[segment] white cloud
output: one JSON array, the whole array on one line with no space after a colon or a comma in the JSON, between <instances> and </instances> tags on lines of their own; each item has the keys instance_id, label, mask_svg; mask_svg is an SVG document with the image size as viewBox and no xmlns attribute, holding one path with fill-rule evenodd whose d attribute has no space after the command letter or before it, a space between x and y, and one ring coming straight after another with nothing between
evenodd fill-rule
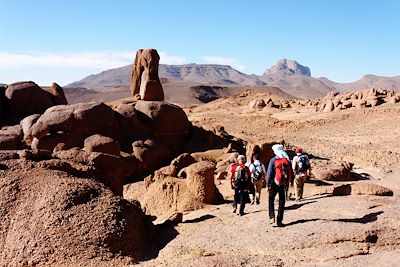
<instances>
[{"instance_id":1,"label":"white cloud","mask_svg":"<svg viewBox=\"0 0 400 267\"><path fill-rule=\"evenodd\" d=\"M204 56L203 59L206 62L212 64L230 65L230 66L242 71L246 68L245 66L239 63L238 63L236 59L227 57L209 56Z\"/></svg>"},{"instance_id":2,"label":"white cloud","mask_svg":"<svg viewBox=\"0 0 400 267\"><path fill-rule=\"evenodd\" d=\"M134 52L131 53L118 51L94 51L90 52L79 52L71 53L67 52L53 53L38 52L22 53L14 53L0 52L0 68L15 68L38 67L52 67L75 68L85 68L106 69L119 67L133 63L135 56ZM186 58L179 56L173 56L163 52L159 52L160 56L160 63L167 64L182 64L187 62Z\"/></svg>"}]
</instances>

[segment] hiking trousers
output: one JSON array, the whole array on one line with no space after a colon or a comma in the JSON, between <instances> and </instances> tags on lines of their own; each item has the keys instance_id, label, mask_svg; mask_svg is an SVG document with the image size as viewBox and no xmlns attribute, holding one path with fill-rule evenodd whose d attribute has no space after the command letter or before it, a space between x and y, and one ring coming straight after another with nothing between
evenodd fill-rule
<instances>
[{"instance_id":1,"label":"hiking trousers","mask_svg":"<svg viewBox=\"0 0 400 267\"><path fill-rule=\"evenodd\" d=\"M255 195L256 203L259 203L260 200L262 187L263 183L262 179L258 180L254 180L253 182L255 189Z\"/></svg>"},{"instance_id":2,"label":"hiking trousers","mask_svg":"<svg viewBox=\"0 0 400 267\"><path fill-rule=\"evenodd\" d=\"M307 175L301 174L303 175L296 175L295 178L294 182L295 188L295 194L296 200L301 200L303 197L304 185L307 179Z\"/></svg>"},{"instance_id":3,"label":"hiking trousers","mask_svg":"<svg viewBox=\"0 0 400 267\"><path fill-rule=\"evenodd\" d=\"M274 203L276 195L279 194L279 201L278 214L276 219L277 223L277 224L281 224L283 220L283 217L285 205L285 187L283 186L279 186L272 182L271 185L271 189L269 193L269 215L270 219L274 219L275 217Z\"/></svg>"},{"instance_id":4,"label":"hiking trousers","mask_svg":"<svg viewBox=\"0 0 400 267\"><path fill-rule=\"evenodd\" d=\"M236 188L235 186L234 190L235 194L234 193L233 208L236 209L237 207L238 202L240 205L239 212L240 214L244 214L244 210L246 202L246 197L248 193L247 191L246 193L244 187Z\"/></svg>"}]
</instances>

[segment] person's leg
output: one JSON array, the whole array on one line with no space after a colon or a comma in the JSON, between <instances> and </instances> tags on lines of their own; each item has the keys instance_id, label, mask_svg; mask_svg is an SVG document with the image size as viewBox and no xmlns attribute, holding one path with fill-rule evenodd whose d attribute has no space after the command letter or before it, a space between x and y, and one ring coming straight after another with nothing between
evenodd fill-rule
<instances>
[{"instance_id":1,"label":"person's leg","mask_svg":"<svg viewBox=\"0 0 400 267\"><path fill-rule=\"evenodd\" d=\"M280 226L282 225L283 218L285 205L285 190L283 186L279 187L279 204L277 220L277 225Z\"/></svg>"},{"instance_id":2,"label":"person's leg","mask_svg":"<svg viewBox=\"0 0 400 267\"><path fill-rule=\"evenodd\" d=\"M262 185L262 180L258 180L255 182L256 188L256 204L259 204L260 202L261 195Z\"/></svg>"},{"instance_id":3,"label":"person's leg","mask_svg":"<svg viewBox=\"0 0 400 267\"><path fill-rule=\"evenodd\" d=\"M307 175L305 175L301 177L301 184L300 195L300 199L304 198L303 197L304 187L304 185L307 179Z\"/></svg>"},{"instance_id":4,"label":"person's leg","mask_svg":"<svg viewBox=\"0 0 400 267\"><path fill-rule=\"evenodd\" d=\"M240 208L239 212L241 216L242 215L244 214L244 210L246 202L245 193L246 195L244 188L241 188L240 191Z\"/></svg>"},{"instance_id":5,"label":"person's leg","mask_svg":"<svg viewBox=\"0 0 400 267\"><path fill-rule=\"evenodd\" d=\"M271 187L271 189L269 193L269 218L272 219L270 220L275 219L274 202L276 194L277 194L276 185L272 184Z\"/></svg>"},{"instance_id":6,"label":"person's leg","mask_svg":"<svg viewBox=\"0 0 400 267\"><path fill-rule=\"evenodd\" d=\"M301 196L300 198L301 192L301 178L298 174L297 176L296 174L294 182L295 190L295 198L297 201L300 200Z\"/></svg>"},{"instance_id":7,"label":"person's leg","mask_svg":"<svg viewBox=\"0 0 400 267\"><path fill-rule=\"evenodd\" d=\"M239 193L239 191L236 187L234 190L233 208L233 213L236 213L237 207L237 203L240 201L239 196L240 198Z\"/></svg>"}]
</instances>

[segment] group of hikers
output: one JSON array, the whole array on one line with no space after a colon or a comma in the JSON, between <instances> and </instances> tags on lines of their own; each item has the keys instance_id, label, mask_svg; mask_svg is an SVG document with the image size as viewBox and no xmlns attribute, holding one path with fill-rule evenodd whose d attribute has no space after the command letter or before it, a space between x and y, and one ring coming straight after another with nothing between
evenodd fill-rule
<instances>
[{"instance_id":1,"label":"group of hikers","mask_svg":"<svg viewBox=\"0 0 400 267\"><path fill-rule=\"evenodd\" d=\"M237 164L233 164L230 171L230 178L231 186L234 191L233 209L233 213L237 213L237 206L239 203L239 216L244 215L245 203L260 204L261 189L262 189L264 182L269 194L269 216L271 225L275 223L275 216L274 203L276 195L279 195L279 201L278 214L276 218L276 225L280 227L284 226L282 222L286 200L289 199L288 193L289 185L295 188L295 197L296 201L301 201L303 197L304 185L307 179L310 175L311 169L309 158L302 150L299 146L295 150L296 154L291 161L282 144L276 144L271 147L275 155L270 159L267 170L264 165L260 160L260 154L254 154L252 162L246 163L246 159L244 155L239 155L237 159Z\"/></svg>"}]
</instances>

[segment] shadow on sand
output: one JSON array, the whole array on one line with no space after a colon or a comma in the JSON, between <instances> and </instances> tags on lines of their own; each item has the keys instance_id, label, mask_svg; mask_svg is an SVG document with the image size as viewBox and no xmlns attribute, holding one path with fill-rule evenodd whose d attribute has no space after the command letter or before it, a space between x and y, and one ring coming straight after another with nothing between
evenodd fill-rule
<instances>
[{"instance_id":1,"label":"shadow on sand","mask_svg":"<svg viewBox=\"0 0 400 267\"><path fill-rule=\"evenodd\" d=\"M360 218L344 219L337 219L332 221L335 221L350 223L357 223L366 224L377 220L379 215L383 214L383 211L378 211L380 212L376 212L368 214Z\"/></svg>"},{"instance_id":2,"label":"shadow on sand","mask_svg":"<svg viewBox=\"0 0 400 267\"><path fill-rule=\"evenodd\" d=\"M207 215L204 215L200 217L193 219L186 220L182 223L186 224L191 223L196 223L208 220L209 219L215 218L216 216L209 214L205 214Z\"/></svg>"},{"instance_id":3,"label":"shadow on sand","mask_svg":"<svg viewBox=\"0 0 400 267\"><path fill-rule=\"evenodd\" d=\"M307 201L306 203L306 201L299 203L293 204L289 206L287 206L286 205L285 210L295 210L302 207L302 206L313 203L318 202L316 201L312 200L314 201Z\"/></svg>"}]
</instances>

